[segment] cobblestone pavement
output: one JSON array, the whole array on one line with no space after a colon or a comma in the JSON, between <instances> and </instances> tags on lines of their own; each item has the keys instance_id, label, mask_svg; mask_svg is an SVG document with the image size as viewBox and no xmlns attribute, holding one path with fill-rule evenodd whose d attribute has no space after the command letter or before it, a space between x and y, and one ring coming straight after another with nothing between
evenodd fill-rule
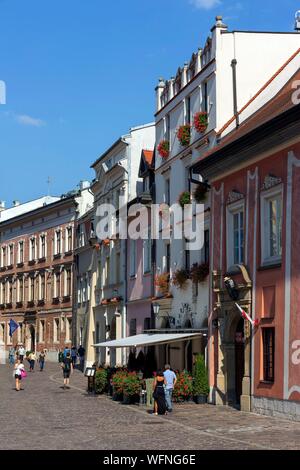
<instances>
[{"instance_id":1,"label":"cobblestone pavement","mask_svg":"<svg viewBox=\"0 0 300 470\"><path fill-rule=\"evenodd\" d=\"M62 390L62 372L57 364L47 364L45 372L28 373L28 377L23 381L24 391L15 392L12 370L8 365L0 367L0 449L20 449L20 442L23 449L57 449L152 450L257 449L300 449L300 423L245 413L224 407L188 404L175 406L173 413L165 417L159 417L149 414L145 408L140 406L128 406L117 403L105 396L91 396L86 393L86 379L80 371L75 371L71 379L71 390Z\"/></svg>"}]
</instances>

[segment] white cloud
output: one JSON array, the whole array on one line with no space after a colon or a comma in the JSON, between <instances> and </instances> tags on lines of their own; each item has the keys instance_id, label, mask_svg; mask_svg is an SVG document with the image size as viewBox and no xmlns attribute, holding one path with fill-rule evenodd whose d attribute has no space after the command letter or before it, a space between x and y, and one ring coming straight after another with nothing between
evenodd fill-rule
<instances>
[{"instance_id":1,"label":"white cloud","mask_svg":"<svg viewBox=\"0 0 300 470\"><path fill-rule=\"evenodd\" d=\"M45 125L45 123L44 121L40 119L34 118L28 115L16 115L15 117L17 121L18 122L23 125L37 127L41 127Z\"/></svg>"},{"instance_id":2,"label":"white cloud","mask_svg":"<svg viewBox=\"0 0 300 470\"><path fill-rule=\"evenodd\" d=\"M196 8L200 9L204 9L208 10L213 8L220 4L222 2L219 0L190 0L190 4L194 5Z\"/></svg>"}]
</instances>

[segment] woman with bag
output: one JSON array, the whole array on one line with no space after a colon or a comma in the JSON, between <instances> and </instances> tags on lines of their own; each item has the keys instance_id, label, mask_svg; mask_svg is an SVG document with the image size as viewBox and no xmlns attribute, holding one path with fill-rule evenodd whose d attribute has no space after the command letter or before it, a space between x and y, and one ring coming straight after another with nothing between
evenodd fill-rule
<instances>
[{"instance_id":1,"label":"woman with bag","mask_svg":"<svg viewBox=\"0 0 300 470\"><path fill-rule=\"evenodd\" d=\"M27 376L24 365L21 361L20 359L17 359L14 366L14 370L15 386L16 386L15 389L16 391L20 391L21 380Z\"/></svg>"},{"instance_id":2,"label":"woman with bag","mask_svg":"<svg viewBox=\"0 0 300 470\"><path fill-rule=\"evenodd\" d=\"M167 413L167 407L165 397L165 390L166 380L164 376L164 374L162 370L160 370L156 375L153 385L154 393L153 391L154 405L154 414L157 415L166 415Z\"/></svg>"}]
</instances>

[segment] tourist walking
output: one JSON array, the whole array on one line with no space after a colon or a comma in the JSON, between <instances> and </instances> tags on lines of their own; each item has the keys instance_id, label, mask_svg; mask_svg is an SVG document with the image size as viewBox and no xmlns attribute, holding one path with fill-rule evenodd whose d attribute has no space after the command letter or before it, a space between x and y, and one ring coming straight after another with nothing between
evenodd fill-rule
<instances>
[{"instance_id":1,"label":"tourist walking","mask_svg":"<svg viewBox=\"0 0 300 470\"><path fill-rule=\"evenodd\" d=\"M12 345L9 350L9 363L10 365L14 365L15 363L16 355L16 351L14 347Z\"/></svg>"},{"instance_id":2,"label":"tourist walking","mask_svg":"<svg viewBox=\"0 0 300 470\"><path fill-rule=\"evenodd\" d=\"M153 386L154 392L153 391L154 405L154 414L157 415L166 415L167 413L167 406L165 396L165 390L166 380L164 376L163 370L159 370L161 371L158 371L154 380Z\"/></svg>"},{"instance_id":3,"label":"tourist walking","mask_svg":"<svg viewBox=\"0 0 300 470\"><path fill-rule=\"evenodd\" d=\"M13 374L15 381L15 389L16 391L20 391L21 381L24 376L25 378L27 374L26 374L24 365L21 361L20 359L17 359L14 366L14 370Z\"/></svg>"},{"instance_id":4,"label":"tourist walking","mask_svg":"<svg viewBox=\"0 0 300 470\"><path fill-rule=\"evenodd\" d=\"M85 350L81 344L79 348L78 347L78 352L80 363L80 368L83 372L84 366L84 360L85 354Z\"/></svg>"},{"instance_id":5,"label":"tourist walking","mask_svg":"<svg viewBox=\"0 0 300 470\"><path fill-rule=\"evenodd\" d=\"M71 350L70 348L66 346L64 349L63 353L63 357L66 358L66 357L69 352L71 356Z\"/></svg>"},{"instance_id":6,"label":"tourist walking","mask_svg":"<svg viewBox=\"0 0 300 470\"><path fill-rule=\"evenodd\" d=\"M172 396L175 385L177 381L177 379L176 375L171 369L169 364L165 365L164 377L166 381L165 392L165 396L168 409L169 412L172 412Z\"/></svg>"},{"instance_id":7,"label":"tourist walking","mask_svg":"<svg viewBox=\"0 0 300 470\"><path fill-rule=\"evenodd\" d=\"M77 357L77 350L75 346L74 345L71 349L71 354L72 364L75 369Z\"/></svg>"},{"instance_id":8,"label":"tourist walking","mask_svg":"<svg viewBox=\"0 0 300 470\"><path fill-rule=\"evenodd\" d=\"M39 361L40 371L42 372L44 370L45 360L46 354L44 350L42 350L39 355Z\"/></svg>"},{"instance_id":9,"label":"tourist walking","mask_svg":"<svg viewBox=\"0 0 300 470\"><path fill-rule=\"evenodd\" d=\"M36 359L36 355L34 351L33 351L29 354L28 358L30 366L30 372L34 372L34 368Z\"/></svg>"},{"instance_id":10,"label":"tourist walking","mask_svg":"<svg viewBox=\"0 0 300 470\"><path fill-rule=\"evenodd\" d=\"M73 371L73 369L72 360L71 355L69 351L66 356L63 360L61 364L63 371L64 385L64 389L68 388L69 390L69 382L70 376Z\"/></svg>"},{"instance_id":11,"label":"tourist walking","mask_svg":"<svg viewBox=\"0 0 300 470\"><path fill-rule=\"evenodd\" d=\"M19 349L18 350L18 357L23 364L23 360L26 352L23 346L24 345L20 345Z\"/></svg>"}]
</instances>

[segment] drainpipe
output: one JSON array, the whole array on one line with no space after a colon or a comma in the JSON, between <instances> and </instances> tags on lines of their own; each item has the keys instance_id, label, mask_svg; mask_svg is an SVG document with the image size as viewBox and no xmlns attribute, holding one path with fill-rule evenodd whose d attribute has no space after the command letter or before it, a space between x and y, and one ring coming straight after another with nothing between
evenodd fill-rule
<instances>
[{"instance_id":1,"label":"drainpipe","mask_svg":"<svg viewBox=\"0 0 300 470\"><path fill-rule=\"evenodd\" d=\"M234 115L236 119L236 127L239 127L239 117L237 105L237 83L236 70L237 60L235 59L234 58L231 62L232 71L233 87L233 101Z\"/></svg>"}]
</instances>

